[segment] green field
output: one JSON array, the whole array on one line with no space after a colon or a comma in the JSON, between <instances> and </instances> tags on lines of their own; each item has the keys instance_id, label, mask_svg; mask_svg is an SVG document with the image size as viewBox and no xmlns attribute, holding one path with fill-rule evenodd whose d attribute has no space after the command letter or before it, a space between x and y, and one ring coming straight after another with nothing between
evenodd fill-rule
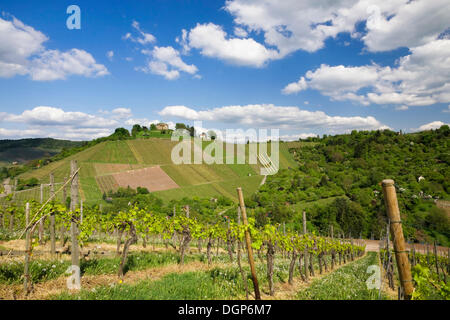
<instances>
[{"instance_id":1,"label":"green field","mask_svg":"<svg viewBox=\"0 0 450 320\"><path fill-rule=\"evenodd\" d=\"M48 183L50 173L54 174L56 182L63 182L66 177L70 176L70 160L77 160L80 168L80 190L82 199L88 203L97 203L102 200L102 193L118 187L112 174L129 170L159 165L181 188L154 192L164 200L180 199L184 197L211 197L226 196L236 201L236 187L242 187L248 195L257 190L263 178L260 174L261 164L229 164L225 164L227 158L236 163L237 151L237 145L225 145L223 158L224 164L186 164L176 165L172 163L171 157L172 149L178 143L167 139L153 138L122 141L109 141L98 144L69 157L23 174L18 178L25 179L35 177L42 183ZM287 144L280 143L280 168L296 167L296 163L289 153ZM33 199L39 200L39 190L23 191L20 195L21 200ZM246 162L248 162L249 145L243 145L246 156ZM203 150L213 142L204 141L202 145ZM227 147L233 148L233 155L227 152ZM270 143L267 148L270 155Z\"/></svg>"}]
</instances>

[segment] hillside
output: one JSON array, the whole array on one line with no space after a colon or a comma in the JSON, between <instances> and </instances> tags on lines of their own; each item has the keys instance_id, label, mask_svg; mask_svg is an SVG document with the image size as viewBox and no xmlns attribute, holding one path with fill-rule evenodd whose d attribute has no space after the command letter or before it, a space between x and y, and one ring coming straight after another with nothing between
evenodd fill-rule
<instances>
[{"instance_id":1,"label":"hillside","mask_svg":"<svg viewBox=\"0 0 450 320\"><path fill-rule=\"evenodd\" d=\"M298 169L290 170L281 170L276 176L269 176L266 183L247 205L255 209L260 224L269 220L288 223L300 230L301 211L306 210L313 229L322 234L328 234L332 224L336 234L359 236L366 238L378 238L385 232L386 218L381 186L382 179L392 179L396 182L397 193L406 240L419 242L437 240L439 244L450 245L450 222L447 205L450 198L450 131L448 126L442 126L440 129L411 134L402 134L391 131L353 132L349 134L324 137L320 139L313 138L309 146L298 142L285 143L298 163Z\"/></svg>"},{"instance_id":2,"label":"hillside","mask_svg":"<svg viewBox=\"0 0 450 320\"><path fill-rule=\"evenodd\" d=\"M204 164L176 165L171 162L171 151L176 143L168 139L158 138L150 138L148 139L139 139L101 142L80 152L59 161L53 162L38 169L31 170L19 176L23 180L34 178L38 179L40 183L49 183L49 173L54 173L56 182L63 182L65 177L69 176L71 160L77 160L80 167L80 182L82 198L88 203L94 204L102 201L103 194L120 187L132 187L143 186L164 200L180 199L184 197L214 197L223 196L236 200L236 187L241 186L250 194L257 190L263 178L259 174L260 163L256 165L242 164L218 164L210 165ZM280 168L296 167L296 164L286 146L280 144ZM29 197L36 198L39 192L31 190L27 192L23 192L18 196L18 200ZM203 142L205 147L212 142ZM248 144L245 150L248 154ZM228 156L224 153L224 160Z\"/></svg>"},{"instance_id":3,"label":"hillside","mask_svg":"<svg viewBox=\"0 0 450 320\"><path fill-rule=\"evenodd\" d=\"M38 138L34 139L6 140L0 140L0 163L7 165L16 162L22 164L32 160L47 158L51 157L61 152L62 150L81 146L83 142L70 141L66 140L60 140L49 138Z\"/></svg>"}]
</instances>

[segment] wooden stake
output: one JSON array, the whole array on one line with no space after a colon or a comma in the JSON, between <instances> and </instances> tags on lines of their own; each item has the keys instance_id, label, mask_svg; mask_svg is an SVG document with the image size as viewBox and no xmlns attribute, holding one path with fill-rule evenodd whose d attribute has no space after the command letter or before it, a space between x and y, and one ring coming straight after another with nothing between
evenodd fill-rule
<instances>
[{"instance_id":1,"label":"wooden stake","mask_svg":"<svg viewBox=\"0 0 450 320\"><path fill-rule=\"evenodd\" d=\"M50 235L51 247L50 251L53 256L56 252L56 247L55 228L55 215L53 211L50 216ZM55 193L54 188L54 175L52 172L50 175L50 193L51 197L53 197Z\"/></svg>"},{"instance_id":2,"label":"wooden stake","mask_svg":"<svg viewBox=\"0 0 450 320\"><path fill-rule=\"evenodd\" d=\"M393 237L394 248L395 252L400 281L404 294L405 299L410 300L414 289L413 286L411 274L411 269L406 249L402 227L401 222L400 213L398 205L396 193L394 185L394 181L390 179L382 180L382 185L385 204L388 216L390 220L390 230Z\"/></svg>"},{"instance_id":3,"label":"wooden stake","mask_svg":"<svg viewBox=\"0 0 450 320\"><path fill-rule=\"evenodd\" d=\"M255 299L257 300L261 300L260 292L259 287L253 256L253 251L252 251L250 234L248 230L246 228L245 235L246 242L247 248L248 258L250 266L255 293ZM237 190L239 201L242 217L244 226L247 226L248 224L245 205L244 200L242 189L240 186Z\"/></svg>"},{"instance_id":4,"label":"wooden stake","mask_svg":"<svg viewBox=\"0 0 450 320\"><path fill-rule=\"evenodd\" d=\"M304 253L304 269L305 279L307 283L309 280L309 257L308 250L305 246ZM307 212L303 211L303 234L306 235L307 233L306 217L306 213Z\"/></svg>"},{"instance_id":5,"label":"wooden stake","mask_svg":"<svg viewBox=\"0 0 450 320\"><path fill-rule=\"evenodd\" d=\"M38 236L39 244L44 244L44 219L43 219L39 221ZM44 190L44 186L42 183L40 186L40 204L42 205L44 201L44 196L43 192Z\"/></svg>"},{"instance_id":6,"label":"wooden stake","mask_svg":"<svg viewBox=\"0 0 450 320\"><path fill-rule=\"evenodd\" d=\"M30 228L26 230L26 239L25 246L26 244L25 253L24 274L24 289L26 294L28 294L29 290L30 282L29 265L31 252L31 228ZM30 218L30 207L29 203L26 203L26 207L25 216L26 227L28 227Z\"/></svg>"},{"instance_id":7,"label":"wooden stake","mask_svg":"<svg viewBox=\"0 0 450 320\"><path fill-rule=\"evenodd\" d=\"M71 185L71 202L70 209L72 213L71 230L71 255L72 267L75 266L79 268L80 264L79 257L79 251L77 235L78 235L78 231L75 213L78 200L78 172L76 175L77 169L77 161L72 159L71 164L71 176L75 174L72 180ZM79 275L80 274L75 272L74 276Z\"/></svg>"}]
</instances>

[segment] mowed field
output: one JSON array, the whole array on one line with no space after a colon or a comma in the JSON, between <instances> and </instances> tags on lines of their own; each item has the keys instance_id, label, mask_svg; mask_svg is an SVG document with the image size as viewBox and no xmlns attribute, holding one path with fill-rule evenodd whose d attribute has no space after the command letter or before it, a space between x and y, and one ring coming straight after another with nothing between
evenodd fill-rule
<instances>
[{"instance_id":1,"label":"mowed field","mask_svg":"<svg viewBox=\"0 0 450 320\"><path fill-rule=\"evenodd\" d=\"M48 183L50 173L54 173L56 182L62 182L70 176L70 160L77 160L80 168L80 191L82 199L89 203L97 203L102 201L102 195L110 190L115 190L119 187L145 187L166 200L177 199L194 196L203 197L210 197L225 196L237 201L235 188L241 186L248 195L257 190L263 178L260 174L261 163L248 164L249 145L242 146L245 154L246 163L237 165L237 145L224 146L223 164L174 164L171 159L172 150L177 143L168 139L152 138L122 141L111 141L101 143L65 159L26 173L20 176L21 179L37 178L41 183ZM296 167L296 163L289 153L287 144L280 142L280 168ZM211 142L203 142L202 148L211 148ZM28 197L36 200L36 191L30 192ZM21 198L27 199L27 193L23 192ZM270 155L270 143L267 148Z\"/></svg>"}]
</instances>

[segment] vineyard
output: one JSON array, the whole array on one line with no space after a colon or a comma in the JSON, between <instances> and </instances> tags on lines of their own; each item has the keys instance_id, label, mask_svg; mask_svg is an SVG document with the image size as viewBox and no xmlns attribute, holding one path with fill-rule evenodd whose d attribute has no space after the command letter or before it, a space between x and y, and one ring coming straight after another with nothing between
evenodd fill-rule
<instances>
[{"instance_id":1,"label":"vineyard","mask_svg":"<svg viewBox=\"0 0 450 320\"><path fill-rule=\"evenodd\" d=\"M237 146L232 146L235 152L232 164L225 164L228 156L224 151L224 164L215 164L211 165L203 164L188 164L174 165L171 159L171 150L176 143L169 139L157 138L149 138L124 141L108 141L100 143L59 161L53 162L39 168L21 174L18 178L24 181L34 178L49 192L49 176L51 172L56 182L62 183L67 179L70 168L70 161L77 160L80 165L80 190L83 201L90 204L95 204L100 202L104 193L115 191L120 187L135 186L144 186L154 179L156 186L165 186L160 188L150 187L162 198L167 201L197 196L208 197L224 196L237 200L234 190L239 186L245 187L249 193L255 192L259 186L263 178L259 173L261 164L238 164L235 160L237 153ZM296 163L289 152L287 146L280 145L280 168L296 167ZM40 201L39 193L23 190L20 198ZM143 181L136 181L144 168L154 173L149 173L142 177ZM163 183L155 182L163 175L167 176ZM245 153L248 158L249 145L245 145ZM202 145L204 149L211 142L205 141ZM0 204L4 202L4 198L0 197Z\"/></svg>"},{"instance_id":2,"label":"vineyard","mask_svg":"<svg viewBox=\"0 0 450 320\"><path fill-rule=\"evenodd\" d=\"M378 209L377 216L364 216L353 192L346 192L337 179L332 181L322 174L317 166L302 164L299 153L319 159L319 153L312 150L321 146L314 142L280 143L280 173L265 178L257 174L261 164L211 165L175 165L168 162L171 141L147 139L103 142L67 158L24 173L19 179L39 178L40 186L17 191L17 181L8 195L0 198L0 299L168 299L309 300L335 299L344 300L427 299L448 300L450 295L449 279L450 253L445 241L438 242L446 232L445 226L432 245L410 241L411 237L419 235L411 221L398 207L406 197L397 185L390 179L379 181L375 190L364 190L373 194L369 202L371 210ZM334 164L322 164L332 178ZM379 234L379 240L363 240L374 233ZM148 151L149 146L157 149L161 153Z\"/></svg>"}]
</instances>

